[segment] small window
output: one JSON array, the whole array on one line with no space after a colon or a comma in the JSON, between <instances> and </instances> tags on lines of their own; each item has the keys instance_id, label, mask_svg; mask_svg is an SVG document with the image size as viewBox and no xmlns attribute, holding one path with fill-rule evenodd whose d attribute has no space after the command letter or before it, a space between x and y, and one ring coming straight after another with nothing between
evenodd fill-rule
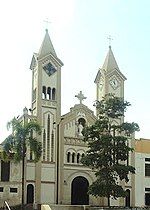
<instances>
[{"instance_id":1,"label":"small window","mask_svg":"<svg viewBox=\"0 0 150 210\"><path fill-rule=\"evenodd\" d=\"M150 162L150 158L145 158L145 161Z\"/></svg>"},{"instance_id":2,"label":"small window","mask_svg":"<svg viewBox=\"0 0 150 210\"><path fill-rule=\"evenodd\" d=\"M150 193L145 193L145 204L146 206L150 206Z\"/></svg>"},{"instance_id":3,"label":"small window","mask_svg":"<svg viewBox=\"0 0 150 210\"><path fill-rule=\"evenodd\" d=\"M145 164L145 176L150 176L150 164Z\"/></svg>"},{"instance_id":4,"label":"small window","mask_svg":"<svg viewBox=\"0 0 150 210\"><path fill-rule=\"evenodd\" d=\"M10 188L10 192L13 193L17 193L17 188Z\"/></svg>"},{"instance_id":5,"label":"small window","mask_svg":"<svg viewBox=\"0 0 150 210\"><path fill-rule=\"evenodd\" d=\"M0 187L0 192L3 192L3 187Z\"/></svg>"}]
</instances>

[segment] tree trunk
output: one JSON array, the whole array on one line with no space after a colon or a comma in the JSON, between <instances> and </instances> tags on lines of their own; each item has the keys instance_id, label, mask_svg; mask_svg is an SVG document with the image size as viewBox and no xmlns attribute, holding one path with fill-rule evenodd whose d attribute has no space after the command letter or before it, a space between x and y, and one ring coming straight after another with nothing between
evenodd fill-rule
<instances>
[{"instance_id":1,"label":"tree trunk","mask_svg":"<svg viewBox=\"0 0 150 210\"><path fill-rule=\"evenodd\" d=\"M24 187L25 183L25 162L26 152L25 141L25 137L23 140L23 147L22 154L23 152L22 157L22 206L21 204L22 210L24 210L24 193L25 195L24 190L25 185Z\"/></svg>"},{"instance_id":2,"label":"tree trunk","mask_svg":"<svg viewBox=\"0 0 150 210\"><path fill-rule=\"evenodd\" d=\"M22 164L22 202L21 206L22 210L24 210L24 176L25 162L25 158L23 153Z\"/></svg>"}]
</instances>

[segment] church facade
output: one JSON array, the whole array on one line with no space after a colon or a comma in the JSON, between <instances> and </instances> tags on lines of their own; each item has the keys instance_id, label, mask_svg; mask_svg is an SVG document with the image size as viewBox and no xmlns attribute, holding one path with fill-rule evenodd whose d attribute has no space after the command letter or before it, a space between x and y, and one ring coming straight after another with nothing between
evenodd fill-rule
<instances>
[{"instance_id":1,"label":"church facade","mask_svg":"<svg viewBox=\"0 0 150 210\"><path fill-rule=\"evenodd\" d=\"M30 204L47 204L52 205L56 204L73 205L81 205L104 206L106 203L105 199L92 197L87 194L88 187L95 179L94 174L89 168L85 167L80 163L80 159L85 155L88 146L83 141L82 130L85 125L91 125L95 122L96 118L93 111L83 104L84 96L81 90L76 96L79 100L79 104L75 104L68 113L61 115L61 68L63 65L62 61L58 58L49 35L48 30L46 30L45 36L38 53L34 53L31 62L30 68L32 72L32 91L31 114L27 113L26 117L29 119L32 118L36 118L42 128L42 133L39 140L42 142L42 153L41 160L37 163L33 162L29 152L26 159L25 182L25 203ZM113 93L117 96L124 97L124 82L127 78L120 71L112 51L111 46L109 46L109 49L103 65L101 69L99 69L95 79L96 89L96 99L99 100L107 93ZM21 203L21 198L22 194L21 189L21 163L15 163L12 161L5 162L1 159L0 166L0 206L2 206L5 200L11 205L15 205ZM131 175L130 180L127 184L122 183L129 196L125 198L121 198L117 200L111 200L111 205L116 206L135 206L135 175ZM135 167L135 152L130 157L130 163ZM131 146L135 148L135 141L134 136L130 139Z\"/></svg>"}]
</instances>

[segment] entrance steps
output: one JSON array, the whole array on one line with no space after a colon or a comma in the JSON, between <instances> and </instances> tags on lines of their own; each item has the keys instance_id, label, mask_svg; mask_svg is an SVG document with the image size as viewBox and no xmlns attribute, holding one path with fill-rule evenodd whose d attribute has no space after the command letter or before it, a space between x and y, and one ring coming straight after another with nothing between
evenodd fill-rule
<instances>
[{"instance_id":1,"label":"entrance steps","mask_svg":"<svg viewBox=\"0 0 150 210\"><path fill-rule=\"evenodd\" d=\"M89 210L89 206L87 205L49 205L51 206L47 205L41 205L41 210Z\"/></svg>"}]
</instances>

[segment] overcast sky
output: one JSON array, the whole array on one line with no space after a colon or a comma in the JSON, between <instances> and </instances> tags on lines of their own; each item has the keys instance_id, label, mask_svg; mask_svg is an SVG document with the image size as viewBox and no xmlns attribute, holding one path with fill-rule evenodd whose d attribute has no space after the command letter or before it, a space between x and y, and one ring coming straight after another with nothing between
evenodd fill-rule
<instances>
[{"instance_id":1,"label":"overcast sky","mask_svg":"<svg viewBox=\"0 0 150 210\"><path fill-rule=\"evenodd\" d=\"M93 103L96 97L96 88L94 82L98 69L102 66L108 50L109 43L107 38L110 34L113 38L111 46L121 72L128 78L125 82L125 98L133 105L127 110L126 119L129 123L133 121L138 123L140 127L140 132L136 133L136 138L150 138L150 125L149 121L150 115L150 55L149 51L150 43L150 0L52 0L12 0L14 1L6 0L0 2L0 25L1 29L0 38L0 70L1 74L0 79L0 94L1 98L0 109L0 142L4 140L8 133L6 127L7 122L15 116L21 115L24 107L31 108L31 71L29 68L33 53L38 51L45 34L45 30L47 27L53 44L58 57L61 59L64 64L62 71L62 114L69 112L70 108L79 101L74 97L81 89L87 98L83 103L94 111ZM48 26L44 23L47 17L50 23Z\"/></svg>"}]
</instances>

